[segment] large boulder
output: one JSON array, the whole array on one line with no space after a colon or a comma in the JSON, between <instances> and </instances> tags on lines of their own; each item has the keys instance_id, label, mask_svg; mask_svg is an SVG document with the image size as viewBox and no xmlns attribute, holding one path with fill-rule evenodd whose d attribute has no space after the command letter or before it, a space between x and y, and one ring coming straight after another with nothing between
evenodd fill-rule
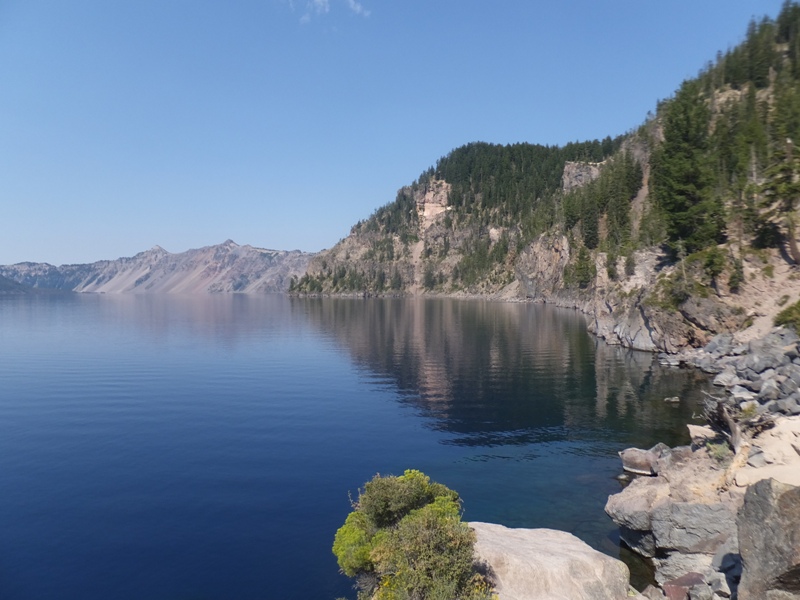
<instances>
[{"instance_id":1,"label":"large boulder","mask_svg":"<svg viewBox=\"0 0 800 600\"><path fill-rule=\"evenodd\" d=\"M635 480L621 492L610 496L604 510L620 529L620 537L630 548L643 556L651 558L655 556L657 548L653 531L652 516L654 507L666 501L669 497L670 490L669 483L662 478L640 478Z\"/></svg>"},{"instance_id":2,"label":"large boulder","mask_svg":"<svg viewBox=\"0 0 800 600\"><path fill-rule=\"evenodd\" d=\"M629 584L629 571L625 564L593 549L570 533L547 529L514 529L495 524L474 522L469 524L476 533L477 539L475 548L477 561L485 565L494 584L500 600L624 600L628 598Z\"/></svg>"},{"instance_id":3,"label":"large boulder","mask_svg":"<svg viewBox=\"0 0 800 600\"><path fill-rule=\"evenodd\" d=\"M738 593L739 600L800 600L800 487L788 485L772 479L764 479L752 485L746 493L743 507L737 519L740 551L743 567Z\"/></svg>"}]
</instances>

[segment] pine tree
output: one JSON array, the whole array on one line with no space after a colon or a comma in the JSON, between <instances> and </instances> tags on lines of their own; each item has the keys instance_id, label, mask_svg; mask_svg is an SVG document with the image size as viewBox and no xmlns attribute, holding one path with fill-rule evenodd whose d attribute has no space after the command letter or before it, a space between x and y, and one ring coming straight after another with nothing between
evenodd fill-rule
<instances>
[{"instance_id":1,"label":"pine tree","mask_svg":"<svg viewBox=\"0 0 800 600\"><path fill-rule=\"evenodd\" d=\"M800 249L797 244L796 235L797 219L796 210L797 202L800 197L800 163L791 138L786 138L784 146L775 152L776 161L765 171L766 180L762 188L764 195L764 211L763 215L767 221L783 228L784 236L788 242L790 255L795 264L800 264Z\"/></svg>"},{"instance_id":2,"label":"pine tree","mask_svg":"<svg viewBox=\"0 0 800 600\"><path fill-rule=\"evenodd\" d=\"M723 237L723 208L720 200L714 193L714 175L709 148L710 111L699 91L699 81L686 81L664 111L664 142L653 158L653 191L666 219L667 233L674 251L677 240L683 240L689 253L721 242Z\"/></svg>"}]
</instances>

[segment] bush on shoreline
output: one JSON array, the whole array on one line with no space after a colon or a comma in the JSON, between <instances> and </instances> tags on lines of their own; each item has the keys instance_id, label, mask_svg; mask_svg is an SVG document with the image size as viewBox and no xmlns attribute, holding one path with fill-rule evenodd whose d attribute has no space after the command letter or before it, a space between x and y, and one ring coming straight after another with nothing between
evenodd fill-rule
<instances>
[{"instance_id":1,"label":"bush on shoreline","mask_svg":"<svg viewBox=\"0 0 800 600\"><path fill-rule=\"evenodd\" d=\"M459 495L442 484L433 482L420 471L408 470L401 476L376 476L359 491L359 498L344 524L336 533L333 549L341 569L346 575L356 578L359 600L412 600L419 599L442 600L488 600L492 597L489 584L473 567L474 532L462 520Z\"/></svg>"}]
</instances>

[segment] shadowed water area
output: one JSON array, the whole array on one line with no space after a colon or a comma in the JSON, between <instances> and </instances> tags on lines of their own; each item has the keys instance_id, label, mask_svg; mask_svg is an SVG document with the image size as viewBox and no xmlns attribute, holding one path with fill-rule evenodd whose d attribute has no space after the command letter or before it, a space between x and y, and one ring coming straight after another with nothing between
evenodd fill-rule
<instances>
[{"instance_id":1,"label":"shadowed water area","mask_svg":"<svg viewBox=\"0 0 800 600\"><path fill-rule=\"evenodd\" d=\"M414 467L461 493L466 518L524 527L567 529L605 553L619 554L611 523L601 510L608 495L618 490L619 448L686 443L685 425L697 411L705 378L694 371L661 368L650 355L608 346L587 334L585 320L577 313L542 306L447 300L362 300L235 296L200 297L67 295L47 297L0 298L0 599L237 599L354 597L349 580L340 575L330 550L333 535L350 510L348 495L376 473L395 474ZM662 399L678 395L682 402L673 406Z\"/></svg>"}]
</instances>

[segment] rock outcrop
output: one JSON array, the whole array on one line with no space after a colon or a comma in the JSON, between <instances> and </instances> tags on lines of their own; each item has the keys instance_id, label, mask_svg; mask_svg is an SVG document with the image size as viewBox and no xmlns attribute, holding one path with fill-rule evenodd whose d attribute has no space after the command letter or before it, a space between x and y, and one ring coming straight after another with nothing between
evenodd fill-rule
<instances>
[{"instance_id":1,"label":"rock outcrop","mask_svg":"<svg viewBox=\"0 0 800 600\"><path fill-rule=\"evenodd\" d=\"M500 600L624 600L628 598L629 584L629 574L627 566L622 562L596 551L568 532L545 529L514 529L495 524L483 523L469 523L477 535L476 552L478 562L486 566Z\"/></svg>"},{"instance_id":2,"label":"rock outcrop","mask_svg":"<svg viewBox=\"0 0 800 600\"><path fill-rule=\"evenodd\" d=\"M286 291L291 278L299 276L304 272L312 255L298 251L280 251L241 246L230 240L222 244L173 254L158 246L132 257L86 264L54 266L46 263L23 263L0 267L0 275L34 288L45 288L98 293L217 293L228 292L257 293Z\"/></svg>"},{"instance_id":3,"label":"rock outcrop","mask_svg":"<svg viewBox=\"0 0 800 600\"><path fill-rule=\"evenodd\" d=\"M582 162L574 161L566 161L562 176L562 192L568 192L574 189L582 187L599 177L603 163Z\"/></svg>"},{"instance_id":4,"label":"rock outcrop","mask_svg":"<svg viewBox=\"0 0 800 600\"><path fill-rule=\"evenodd\" d=\"M750 487L745 496L744 505L738 516L739 549L743 566L741 581L738 588L738 600L800 600L800 487L787 485L771 479L765 479Z\"/></svg>"},{"instance_id":5,"label":"rock outcrop","mask_svg":"<svg viewBox=\"0 0 800 600\"><path fill-rule=\"evenodd\" d=\"M690 572L704 573L711 568L716 554L729 543L735 545L735 518L742 501L742 491L719 492L719 482L725 471L704 450L684 447L673 450L670 467L661 469L658 476L637 478L620 493L610 496L605 511L620 528L620 538L632 549L643 556L652 559L656 566L656 580L662 584Z\"/></svg>"},{"instance_id":6,"label":"rock outcrop","mask_svg":"<svg viewBox=\"0 0 800 600\"><path fill-rule=\"evenodd\" d=\"M623 451L622 457L632 459L642 472L651 471L655 476L638 478L618 494L610 496L605 510L620 528L621 539L637 553L650 559L656 567L656 578L670 598L707 598L717 600L737 596L741 600L800 600L800 414L797 405L800 376L800 336L791 330L776 328L763 337L739 343L733 335L717 335L704 349L687 349L678 355L660 355L663 363L696 367L716 376L713 382L725 391L712 406L721 407L736 419L726 435L713 427L688 426L693 445L665 452L657 446L649 451ZM728 447L729 442L738 450L735 456ZM683 580L689 572L696 575Z\"/></svg>"},{"instance_id":7,"label":"rock outcrop","mask_svg":"<svg viewBox=\"0 0 800 600\"><path fill-rule=\"evenodd\" d=\"M732 333L715 336L703 349L687 349L675 356L661 355L662 362L689 365L715 375L714 384L727 391L726 402L733 409L752 415L767 413L771 414L800 415L800 336L791 330L779 326L764 336L745 343L738 343Z\"/></svg>"},{"instance_id":8,"label":"rock outcrop","mask_svg":"<svg viewBox=\"0 0 800 600\"><path fill-rule=\"evenodd\" d=\"M681 312L661 307L652 297L659 277L667 275L673 268L658 269L659 254L652 250L637 251L632 255L633 271L629 275L612 280L608 277L607 261L609 257L604 253L598 253L593 267L597 274L593 284L583 290L566 284L564 274L574 252L566 235L544 235L536 239L522 251L515 265L516 276L520 283L520 294L528 300L577 309L588 316L590 331L608 343L645 351L675 353L685 347L703 342L716 333L725 332L740 325L744 318L725 305L711 298L703 299L701 307L687 301L685 310L692 320ZM616 272L624 272L625 266L621 258Z\"/></svg>"}]
</instances>

